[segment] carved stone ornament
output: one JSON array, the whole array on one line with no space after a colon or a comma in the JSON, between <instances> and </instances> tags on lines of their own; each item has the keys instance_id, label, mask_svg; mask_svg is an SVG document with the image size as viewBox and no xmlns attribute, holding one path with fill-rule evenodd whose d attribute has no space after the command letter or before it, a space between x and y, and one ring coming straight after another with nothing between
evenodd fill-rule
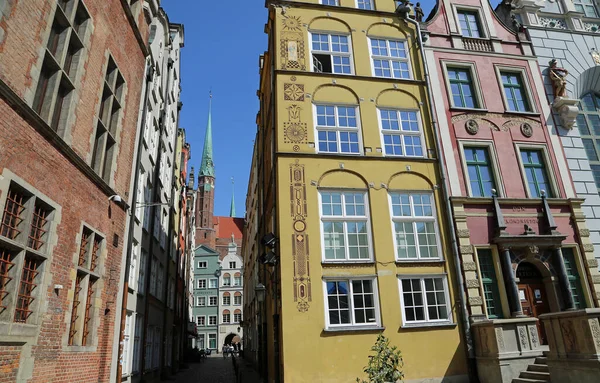
<instances>
[{"instance_id":1,"label":"carved stone ornament","mask_svg":"<svg viewBox=\"0 0 600 383\"><path fill-rule=\"evenodd\" d=\"M474 297L469 297L469 304L472 306L483 306L483 301L482 297L476 296Z\"/></svg>"},{"instance_id":2,"label":"carved stone ornament","mask_svg":"<svg viewBox=\"0 0 600 383\"><path fill-rule=\"evenodd\" d=\"M575 123L577 115L579 114L579 110L577 106L579 100L575 99L571 99L564 97L559 97L554 100L552 105L554 110L558 113L561 124L564 128L568 129L572 129Z\"/></svg>"},{"instance_id":3,"label":"carved stone ornament","mask_svg":"<svg viewBox=\"0 0 600 383\"><path fill-rule=\"evenodd\" d=\"M600 325L598 319L594 318L593 319L589 319L589 323L592 335L594 339L594 342L597 348L600 349Z\"/></svg>"},{"instance_id":4,"label":"carved stone ornament","mask_svg":"<svg viewBox=\"0 0 600 383\"><path fill-rule=\"evenodd\" d=\"M584 252L589 252L593 253L594 252L594 248L593 244L589 243L585 243L587 244L583 244L583 248Z\"/></svg>"},{"instance_id":5,"label":"carved stone ornament","mask_svg":"<svg viewBox=\"0 0 600 383\"><path fill-rule=\"evenodd\" d=\"M458 229L457 232L458 237L461 238L470 238L470 230L468 229Z\"/></svg>"},{"instance_id":6,"label":"carved stone ornament","mask_svg":"<svg viewBox=\"0 0 600 383\"><path fill-rule=\"evenodd\" d=\"M472 119L466 121L465 126L466 131L470 134L473 135L477 134L479 130L479 125L476 120Z\"/></svg>"},{"instance_id":7,"label":"carved stone ornament","mask_svg":"<svg viewBox=\"0 0 600 383\"><path fill-rule=\"evenodd\" d=\"M467 279L466 282L467 288L478 288L479 286L479 281L476 279Z\"/></svg>"},{"instance_id":8,"label":"carved stone ornament","mask_svg":"<svg viewBox=\"0 0 600 383\"><path fill-rule=\"evenodd\" d=\"M590 236L590 232L589 229L580 229L579 232L580 237L588 237Z\"/></svg>"},{"instance_id":9,"label":"carved stone ornament","mask_svg":"<svg viewBox=\"0 0 600 383\"><path fill-rule=\"evenodd\" d=\"M476 263L474 262L463 262L463 270L466 271L475 271L477 270Z\"/></svg>"},{"instance_id":10,"label":"carved stone ornament","mask_svg":"<svg viewBox=\"0 0 600 383\"><path fill-rule=\"evenodd\" d=\"M530 138L533 134L533 129L531 125L527 123L523 123L520 128L521 132L525 137Z\"/></svg>"}]
</instances>

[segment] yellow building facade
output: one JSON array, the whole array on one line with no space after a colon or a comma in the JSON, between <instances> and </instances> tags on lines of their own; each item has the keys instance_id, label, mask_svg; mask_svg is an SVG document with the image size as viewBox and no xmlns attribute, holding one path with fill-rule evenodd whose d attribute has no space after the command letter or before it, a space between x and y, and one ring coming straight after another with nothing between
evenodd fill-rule
<instances>
[{"instance_id":1,"label":"yellow building facade","mask_svg":"<svg viewBox=\"0 0 600 383\"><path fill-rule=\"evenodd\" d=\"M403 353L405 382L467 382L467 354L463 344L459 301L441 181L424 73L415 26L397 17L393 0L340 0L338 5L323 5L321 1L267 1L270 17L264 29L269 37L269 50L261 57L260 110L246 206L247 210L243 249L245 274L244 355L254 361L271 382L351 382L367 376L362 372L378 334L383 332ZM277 241L268 242L271 232Z\"/></svg>"}]
</instances>

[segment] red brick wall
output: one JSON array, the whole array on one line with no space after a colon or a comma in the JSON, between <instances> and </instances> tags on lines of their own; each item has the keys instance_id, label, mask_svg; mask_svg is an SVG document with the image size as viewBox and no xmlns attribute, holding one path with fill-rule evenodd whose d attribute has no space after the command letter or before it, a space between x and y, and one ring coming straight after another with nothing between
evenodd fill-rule
<instances>
[{"instance_id":1,"label":"red brick wall","mask_svg":"<svg viewBox=\"0 0 600 383\"><path fill-rule=\"evenodd\" d=\"M62 207L62 217L57 229L58 242L52 254L52 260L44 272L51 273L52 278L45 292L46 307L41 318L37 343L31 345L31 355L34 359L33 382L108 382L112 355L112 342L116 321L116 300L124 244L126 213L120 208L108 202L108 196L14 111L0 95L0 173L8 169ZM78 107L73 113L76 118L72 133L72 147L84 161L89 157L106 63L106 52L111 53L127 84L114 184L116 192L125 198L129 188L145 62L144 56L124 13L120 0L84 1L92 20L93 28L81 83L76 85L79 90ZM65 336L68 332L66 321L71 309L66 297L74 282L70 274L74 268L73 257L78 248L76 237L80 234L83 221L106 236L107 256L104 260L102 306L99 315L96 341L98 345L96 352L77 352L64 345ZM10 85L14 92L23 97L35 87L35 80L30 73L32 66L37 65L46 34L55 0L11 0L10 16L0 20L0 26L5 32L4 39L0 41L0 79ZM18 369L18 351L2 345L8 340L0 336L0 383L16 380L4 378ZM113 246L113 234L120 236L118 246ZM55 283L65 287L57 293L53 289ZM144 25L142 35L147 39L147 29Z\"/></svg>"},{"instance_id":2,"label":"red brick wall","mask_svg":"<svg viewBox=\"0 0 600 383\"><path fill-rule=\"evenodd\" d=\"M21 346L0 346L0 383L12 383L16 381L19 365L19 360L20 356Z\"/></svg>"}]
</instances>

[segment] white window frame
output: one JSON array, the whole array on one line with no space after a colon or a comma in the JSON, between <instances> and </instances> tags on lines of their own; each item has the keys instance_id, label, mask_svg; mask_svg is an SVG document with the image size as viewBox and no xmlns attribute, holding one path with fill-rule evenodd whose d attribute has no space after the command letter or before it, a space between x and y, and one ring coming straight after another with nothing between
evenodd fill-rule
<instances>
[{"instance_id":1,"label":"white window frame","mask_svg":"<svg viewBox=\"0 0 600 383\"><path fill-rule=\"evenodd\" d=\"M199 307L205 307L206 305L206 297L204 296L197 296L196 302L196 306ZM202 301L204 302L203 304L201 303Z\"/></svg>"},{"instance_id":2,"label":"white window frame","mask_svg":"<svg viewBox=\"0 0 600 383\"><path fill-rule=\"evenodd\" d=\"M424 134L424 132L420 110L416 109L401 109L395 108L377 107L377 114L382 152L384 157L392 157L401 158L405 157L410 158L428 158L428 152ZM399 130L383 130L383 121L381 117L381 110L394 111L398 114L404 112L415 112L417 117L417 121L419 128L418 132ZM384 136L385 134L389 134L399 136L402 138L401 142L403 153L402 155L386 154ZM406 155L404 140L404 136L408 136L419 137L421 141L422 154L421 156L411 155ZM402 120L398 119L400 126Z\"/></svg>"},{"instance_id":3,"label":"white window frame","mask_svg":"<svg viewBox=\"0 0 600 383\"><path fill-rule=\"evenodd\" d=\"M234 276L233 279L233 286L234 286L238 287L242 285L242 277L240 276ZM240 283L235 283L238 282Z\"/></svg>"},{"instance_id":4,"label":"white window frame","mask_svg":"<svg viewBox=\"0 0 600 383\"><path fill-rule=\"evenodd\" d=\"M542 152L546 172L548 179L549 185L552 189L551 192L552 198L559 198L559 191L555 173L549 154L549 148L544 144L515 143L514 144L518 161L525 190L528 198L534 198L529 188L528 182L521 156L521 149L530 150L537 150ZM547 197L548 193L546 193Z\"/></svg>"},{"instance_id":5,"label":"white window frame","mask_svg":"<svg viewBox=\"0 0 600 383\"><path fill-rule=\"evenodd\" d=\"M504 185L502 175L500 172L499 162L493 141L481 140L482 141L462 140L458 140L461 163L466 184L466 189L469 196L473 197L465 154L465 148L482 147L487 148L491 163L495 187L498 197L502 197L505 196Z\"/></svg>"},{"instance_id":6,"label":"white window frame","mask_svg":"<svg viewBox=\"0 0 600 383\"><path fill-rule=\"evenodd\" d=\"M444 80L446 87L446 92L448 101L451 108L459 110L487 110L485 104L485 100L483 96L476 64L475 63L446 60L441 61L444 76ZM454 103L448 71L448 67L469 70L473 87L473 93L479 107L475 108L456 106Z\"/></svg>"},{"instance_id":7,"label":"white window frame","mask_svg":"<svg viewBox=\"0 0 600 383\"><path fill-rule=\"evenodd\" d=\"M240 323L242 320L242 314L240 313L234 313L233 316L233 323ZM236 319L236 316L239 316L239 319Z\"/></svg>"},{"instance_id":8,"label":"white window frame","mask_svg":"<svg viewBox=\"0 0 600 383\"><path fill-rule=\"evenodd\" d=\"M202 333L199 333L198 335L197 348L201 350L207 348L207 343L206 334Z\"/></svg>"},{"instance_id":9,"label":"white window frame","mask_svg":"<svg viewBox=\"0 0 600 383\"><path fill-rule=\"evenodd\" d=\"M218 316L216 315L209 315L208 318L208 326L214 326L218 325ZM214 323L212 323L211 319L213 319L214 317Z\"/></svg>"},{"instance_id":10,"label":"white window frame","mask_svg":"<svg viewBox=\"0 0 600 383\"><path fill-rule=\"evenodd\" d=\"M208 282L208 288L215 289L213 288L218 288L218 278L210 278Z\"/></svg>"},{"instance_id":11,"label":"white window frame","mask_svg":"<svg viewBox=\"0 0 600 383\"><path fill-rule=\"evenodd\" d=\"M231 324L231 313L222 313L222 323L225 324ZM225 317L227 314L227 321L224 319L226 319Z\"/></svg>"},{"instance_id":12,"label":"white window frame","mask_svg":"<svg viewBox=\"0 0 600 383\"><path fill-rule=\"evenodd\" d=\"M231 304L231 295L223 295L222 298L222 305L225 306L230 306ZM228 302L226 304L225 298L228 298Z\"/></svg>"},{"instance_id":13,"label":"white window frame","mask_svg":"<svg viewBox=\"0 0 600 383\"><path fill-rule=\"evenodd\" d=\"M215 296L209 296L208 302L208 306L213 306L211 307L218 306L218 296L214 295ZM210 302L214 300L214 304Z\"/></svg>"},{"instance_id":14,"label":"white window frame","mask_svg":"<svg viewBox=\"0 0 600 383\"><path fill-rule=\"evenodd\" d=\"M123 334L123 349L121 362L122 366L122 376L127 376L131 375L132 363L132 343L133 337L131 334L132 330L134 330L133 319L134 321L133 313L128 311L126 314L124 331Z\"/></svg>"},{"instance_id":15,"label":"white window frame","mask_svg":"<svg viewBox=\"0 0 600 383\"><path fill-rule=\"evenodd\" d=\"M368 35L368 45L372 74L373 77L403 80L410 80L414 79L414 75L412 65L411 66L410 53L408 47L408 43L407 39ZM390 65L391 76L376 76L374 60L386 60ZM399 42L403 43L405 48L406 58L396 57L389 55L391 51L390 45L390 41ZM372 39L379 40L384 40L386 43L386 48L388 52L388 56L373 55ZM395 77L393 68L392 67L392 62L406 62L408 67L408 77Z\"/></svg>"},{"instance_id":16,"label":"white window frame","mask_svg":"<svg viewBox=\"0 0 600 383\"><path fill-rule=\"evenodd\" d=\"M229 287L231 286L231 276L225 277L224 275L222 282L222 286ZM226 278L228 281L228 283L226 283Z\"/></svg>"},{"instance_id":17,"label":"white window frame","mask_svg":"<svg viewBox=\"0 0 600 383\"><path fill-rule=\"evenodd\" d=\"M196 316L196 322L197 326L202 327L206 327L206 316L204 315L200 315ZM199 319L202 318L203 320L201 325Z\"/></svg>"},{"instance_id":18,"label":"white window frame","mask_svg":"<svg viewBox=\"0 0 600 383\"><path fill-rule=\"evenodd\" d=\"M356 7L357 9L368 10L374 10L375 8L374 6L375 0L356 0ZM366 3L367 1L370 5L370 7L366 8L368 7L361 8L360 6L362 2L364 6L365 1Z\"/></svg>"},{"instance_id":19,"label":"white window frame","mask_svg":"<svg viewBox=\"0 0 600 383\"><path fill-rule=\"evenodd\" d=\"M450 325L454 323L448 283L446 274L423 274L415 275L406 274L398 276L398 282L400 297L400 308L402 320L402 327L416 327L442 325ZM425 320L407 321L405 312L404 293L402 286L402 281L408 279L419 279L420 281L422 297L423 299ZM428 320L429 316L427 302L427 292L425 289L425 279L430 279L433 278L441 278L443 283L446 303L446 308L448 315L448 319L438 320Z\"/></svg>"},{"instance_id":20,"label":"white window frame","mask_svg":"<svg viewBox=\"0 0 600 383\"><path fill-rule=\"evenodd\" d=\"M435 195L432 191L420 190L389 190L388 195L390 214L392 218L392 228L395 258L396 262L436 262L443 261L443 253L441 245L440 230L438 222L438 218ZM418 258L399 258L398 247L395 225L396 222L408 222L413 224L413 231L415 238L415 247ZM438 257L421 257L418 239L418 233L415 227L416 222L432 222L435 231L436 245ZM409 195L410 201L411 217L394 216L393 211L392 198L392 194ZM432 216L414 216L414 209L413 195L429 195L431 200Z\"/></svg>"},{"instance_id":21,"label":"white window frame","mask_svg":"<svg viewBox=\"0 0 600 383\"><path fill-rule=\"evenodd\" d=\"M133 240L132 247L132 254L130 264L130 271L128 284L128 288L133 290L137 288L137 279L138 263L140 251L140 247L137 241Z\"/></svg>"},{"instance_id":22,"label":"white window frame","mask_svg":"<svg viewBox=\"0 0 600 383\"><path fill-rule=\"evenodd\" d=\"M207 339L207 348L212 349L217 349L218 347L217 341L218 341L217 333L209 333ZM216 347L211 348L210 346L211 338L214 338L215 346Z\"/></svg>"},{"instance_id":23,"label":"white window frame","mask_svg":"<svg viewBox=\"0 0 600 383\"><path fill-rule=\"evenodd\" d=\"M324 102L324 103L316 102L318 103L313 103L313 117L315 136L315 149L316 153L350 156L359 156L364 154L361 123L360 116L360 109L358 105L344 104L343 103L337 104ZM321 151L319 148L319 139L318 135L320 131L331 132L336 132L336 137L337 151ZM335 126L324 126L320 127L318 124L317 106L333 107L334 109ZM358 152L342 152L340 134L341 132L356 133L358 138ZM346 108L354 108L357 127L345 127L339 126L339 116L338 109L339 107Z\"/></svg>"},{"instance_id":24,"label":"white window frame","mask_svg":"<svg viewBox=\"0 0 600 383\"><path fill-rule=\"evenodd\" d=\"M324 309L326 329L347 328L377 328L381 327L381 310L378 291L378 282L376 276L349 276L347 277L323 277L322 283L323 283L324 300L325 310ZM335 282L340 281L347 282L349 287L348 298L349 296L349 308L351 323L347 324L331 324L329 317L329 302L327 288L327 282ZM375 314L375 321L371 323L355 323L354 301L352 281L358 281L356 280L364 281L366 280L371 281L372 285Z\"/></svg>"},{"instance_id":25,"label":"white window frame","mask_svg":"<svg viewBox=\"0 0 600 383\"><path fill-rule=\"evenodd\" d=\"M235 261L231 261L230 263L229 261L229 269L236 269L236 267L237 263Z\"/></svg>"},{"instance_id":26,"label":"white window frame","mask_svg":"<svg viewBox=\"0 0 600 383\"><path fill-rule=\"evenodd\" d=\"M320 189L318 195L321 235L322 263L370 263L374 260L373 256L371 223L368 196L367 191L360 189ZM344 244L346 257L343 259L326 259L325 250L325 244L324 221L340 221L344 223ZM369 258L353 259L349 259L348 242L348 233L346 227L346 222L361 222L366 220ZM342 193L342 207L343 211L341 216L323 216L323 210L322 193ZM363 193L365 209L365 216L347 216L345 210L345 193Z\"/></svg>"},{"instance_id":27,"label":"white window frame","mask_svg":"<svg viewBox=\"0 0 600 383\"><path fill-rule=\"evenodd\" d=\"M234 295L234 299L233 301L235 306L239 306L242 305L243 300L243 296L241 295L238 296ZM236 303L236 298L239 298L240 303Z\"/></svg>"},{"instance_id":28,"label":"white window frame","mask_svg":"<svg viewBox=\"0 0 600 383\"><path fill-rule=\"evenodd\" d=\"M206 269L208 266L208 262L206 261L199 261L198 264L198 268L201 269Z\"/></svg>"},{"instance_id":29,"label":"white window frame","mask_svg":"<svg viewBox=\"0 0 600 383\"><path fill-rule=\"evenodd\" d=\"M207 287L207 279L203 278L197 280L197 289L206 289ZM201 286L204 285L204 287Z\"/></svg>"},{"instance_id":30,"label":"white window frame","mask_svg":"<svg viewBox=\"0 0 600 383\"><path fill-rule=\"evenodd\" d=\"M322 73L329 74L350 76L355 74L352 44L352 35L346 32L331 31L311 30L308 34L309 53L311 62L310 61L311 72L316 73ZM331 73L327 72L317 71L315 67L313 54L318 54L329 55L331 60ZM350 73L340 73L334 72L333 56L349 57L350 66ZM329 51L313 50L312 41L313 34L324 34L328 35L328 42L330 50ZM343 36L348 38L348 53L344 52L336 52L332 50L332 35L339 36Z\"/></svg>"},{"instance_id":31,"label":"white window frame","mask_svg":"<svg viewBox=\"0 0 600 383\"><path fill-rule=\"evenodd\" d=\"M600 14L595 2L595 1L591 0L591 4L586 4L581 0L573 0L573 5L575 9L575 12L582 13L585 18L599 18ZM591 6L592 7L594 11L594 15L588 15L587 11L585 10ZM577 5L579 5L583 8L583 12L577 10Z\"/></svg>"},{"instance_id":32,"label":"white window frame","mask_svg":"<svg viewBox=\"0 0 600 383\"><path fill-rule=\"evenodd\" d=\"M480 7L469 6L461 4L457 6L453 4L452 7L457 30L461 37L472 39L488 39L490 35L487 26L487 22L484 16ZM477 14L477 19L480 37L465 36L460 25L459 14L462 11Z\"/></svg>"},{"instance_id":33,"label":"white window frame","mask_svg":"<svg viewBox=\"0 0 600 383\"><path fill-rule=\"evenodd\" d=\"M539 114L535 100L533 96L534 94L528 77L526 68L522 67L516 67L501 65L494 65L494 67L498 84L501 91L503 103L504 103L505 113L520 114ZM501 76L501 72L505 72L517 74L521 77L523 84L525 95L527 98L527 102L529 105L529 111L513 111L509 110L509 105L505 94L504 87Z\"/></svg>"},{"instance_id":34,"label":"white window frame","mask_svg":"<svg viewBox=\"0 0 600 383\"><path fill-rule=\"evenodd\" d=\"M335 6L339 6L339 0L333 0L334 4L333 5L331 4L327 4L324 2L328 0L320 0L320 4L323 5Z\"/></svg>"}]
</instances>

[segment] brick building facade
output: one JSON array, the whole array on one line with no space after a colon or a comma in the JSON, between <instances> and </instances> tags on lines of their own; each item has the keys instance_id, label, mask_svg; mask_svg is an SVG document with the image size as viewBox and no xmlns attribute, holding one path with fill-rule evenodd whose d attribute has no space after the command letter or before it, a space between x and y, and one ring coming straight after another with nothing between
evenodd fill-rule
<instances>
[{"instance_id":1,"label":"brick building facade","mask_svg":"<svg viewBox=\"0 0 600 383\"><path fill-rule=\"evenodd\" d=\"M122 202L130 192L133 153L136 148L136 127L147 52L146 43L149 33L140 0L107 0L102 2L85 0L0 1L0 170L0 207L2 211L0 240L0 382L45 382L108 381L112 366L110 361L118 315L119 278L128 216L126 207Z\"/></svg>"}]
</instances>

